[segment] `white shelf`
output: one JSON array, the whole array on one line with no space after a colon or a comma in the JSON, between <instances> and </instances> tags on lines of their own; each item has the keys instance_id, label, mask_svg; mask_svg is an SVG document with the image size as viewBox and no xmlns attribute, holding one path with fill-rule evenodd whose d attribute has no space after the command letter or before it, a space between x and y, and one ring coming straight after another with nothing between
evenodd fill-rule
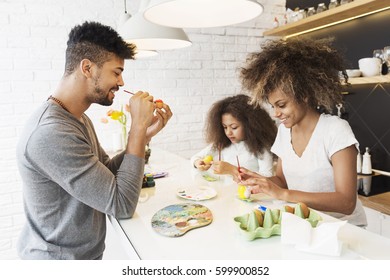
<instances>
[{"instance_id":1,"label":"white shelf","mask_svg":"<svg viewBox=\"0 0 390 280\"><path fill-rule=\"evenodd\" d=\"M368 84L369 84L390 83L390 74L385 75L370 77L362 77L350 78L349 77L348 82L353 85Z\"/></svg>"},{"instance_id":2,"label":"white shelf","mask_svg":"<svg viewBox=\"0 0 390 280\"><path fill-rule=\"evenodd\" d=\"M352 19L385 10L390 8L390 0L356 0L354 1L323 12L303 19L296 22L290 23L264 32L263 35L268 36L277 36L288 37L316 30Z\"/></svg>"}]
</instances>

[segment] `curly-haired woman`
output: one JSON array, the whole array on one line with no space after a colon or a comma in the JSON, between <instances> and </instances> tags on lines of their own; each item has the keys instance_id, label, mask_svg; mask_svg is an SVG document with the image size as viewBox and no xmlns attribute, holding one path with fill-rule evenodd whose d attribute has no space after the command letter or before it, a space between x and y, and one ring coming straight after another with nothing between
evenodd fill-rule
<instances>
[{"instance_id":1,"label":"curly-haired woman","mask_svg":"<svg viewBox=\"0 0 390 280\"><path fill-rule=\"evenodd\" d=\"M346 81L348 80L344 67L343 57L331 46L332 41L328 39L317 40L298 38L265 42L261 52L250 54L246 65L241 71L242 85L252 93L253 103L268 101L273 108L275 117L280 120L277 137L271 149L278 157L275 177L267 178L249 170L241 169L242 184L251 186L252 193L262 192L277 199L292 202L303 202L312 208L327 212L331 215L359 226L367 225L363 207L357 197L357 181L356 162L359 145L347 121L330 114L336 105L342 102L341 91L340 70Z\"/></svg>"}]
</instances>

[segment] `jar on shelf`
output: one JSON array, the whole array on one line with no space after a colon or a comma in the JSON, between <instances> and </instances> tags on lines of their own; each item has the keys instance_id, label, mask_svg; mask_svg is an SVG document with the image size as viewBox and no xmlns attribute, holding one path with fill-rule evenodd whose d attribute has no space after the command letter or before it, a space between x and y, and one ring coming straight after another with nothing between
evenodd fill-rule
<instances>
[{"instance_id":1,"label":"jar on shelf","mask_svg":"<svg viewBox=\"0 0 390 280\"><path fill-rule=\"evenodd\" d=\"M316 11L317 14L327 10L327 9L324 3L319 3Z\"/></svg>"},{"instance_id":2,"label":"jar on shelf","mask_svg":"<svg viewBox=\"0 0 390 280\"><path fill-rule=\"evenodd\" d=\"M275 28L279 27L279 22L277 17L274 17L273 26Z\"/></svg>"},{"instance_id":3,"label":"jar on shelf","mask_svg":"<svg viewBox=\"0 0 390 280\"><path fill-rule=\"evenodd\" d=\"M332 9L338 6L339 6L339 4L337 0L331 0L328 7L330 9Z\"/></svg>"},{"instance_id":4,"label":"jar on shelf","mask_svg":"<svg viewBox=\"0 0 390 280\"><path fill-rule=\"evenodd\" d=\"M298 12L295 12L295 11L291 14L290 19L289 23L290 22L297 22L298 20Z\"/></svg>"},{"instance_id":5,"label":"jar on shelf","mask_svg":"<svg viewBox=\"0 0 390 280\"><path fill-rule=\"evenodd\" d=\"M316 12L314 8L315 7L309 7L307 12L307 16L311 16L315 14Z\"/></svg>"},{"instance_id":6,"label":"jar on shelf","mask_svg":"<svg viewBox=\"0 0 390 280\"><path fill-rule=\"evenodd\" d=\"M282 22L282 25L286 25L288 23L288 19L286 14L284 14Z\"/></svg>"},{"instance_id":7,"label":"jar on shelf","mask_svg":"<svg viewBox=\"0 0 390 280\"><path fill-rule=\"evenodd\" d=\"M298 12L298 20L300 20L306 18L306 11L304 9L300 9Z\"/></svg>"}]
</instances>

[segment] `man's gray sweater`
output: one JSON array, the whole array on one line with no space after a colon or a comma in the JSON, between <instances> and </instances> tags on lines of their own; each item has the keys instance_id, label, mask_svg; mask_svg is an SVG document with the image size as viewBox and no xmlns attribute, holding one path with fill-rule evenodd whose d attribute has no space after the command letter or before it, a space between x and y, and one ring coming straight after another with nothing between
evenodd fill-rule
<instances>
[{"instance_id":1,"label":"man's gray sweater","mask_svg":"<svg viewBox=\"0 0 390 280\"><path fill-rule=\"evenodd\" d=\"M21 233L18 244L18 252L21 258L26 259L101 259L105 247L104 243L106 231L106 214L119 218L130 218L134 214L142 184L144 168L144 159L131 155L122 153L111 159L100 146L91 121L86 115L82 115L83 123L56 104L45 102L33 115L27 123L18 143L17 152L17 158L19 170L23 183L24 206L27 222Z\"/></svg>"}]
</instances>

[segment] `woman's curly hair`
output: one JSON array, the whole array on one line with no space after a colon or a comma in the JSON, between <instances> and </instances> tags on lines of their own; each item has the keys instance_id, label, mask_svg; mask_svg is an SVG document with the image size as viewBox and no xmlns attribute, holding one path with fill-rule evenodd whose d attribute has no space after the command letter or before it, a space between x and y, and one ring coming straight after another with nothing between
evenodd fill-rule
<instances>
[{"instance_id":1,"label":"woman's curly hair","mask_svg":"<svg viewBox=\"0 0 390 280\"><path fill-rule=\"evenodd\" d=\"M252 103L259 104L264 101L268 101L269 95L273 92L278 89L290 96L298 103L307 102L308 106L315 108L320 108L325 112L331 113L336 104L342 103L341 88L342 86L339 74L340 70L346 83L348 81L348 77L345 70L345 62L343 57L331 45L333 40L329 38L325 39L316 40L294 37L287 40L282 39L265 42L262 46L262 51L250 54L247 60L247 66L242 68L240 75L243 87L252 92Z\"/></svg>"},{"instance_id":2,"label":"woman's curly hair","mask_svg":"<svg viewBox=\"0 0 390 280\"><path fill-rule=\"evenodd\" d=\"M230 114L242 124L244 133L244 140L250 152L257 156L270 149L275 139L277 131L275 123L264 109L260 106L255 106L250 103L250 97L246 95L241 94L230 97L228 97L214 103L209 111L205 128L206 142L212 144L214 150L223 149L231 145L232 144L230 140L226 135L222 123L222 114Z\"/></svg>"}]
</instances>

